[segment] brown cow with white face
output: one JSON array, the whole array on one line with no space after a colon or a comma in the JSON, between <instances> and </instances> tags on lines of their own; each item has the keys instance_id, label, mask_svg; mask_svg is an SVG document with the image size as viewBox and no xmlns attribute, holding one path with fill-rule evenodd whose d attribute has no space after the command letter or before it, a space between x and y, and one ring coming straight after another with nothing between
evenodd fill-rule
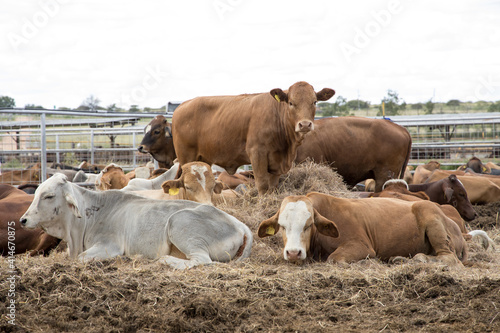
<instances>
[{"instance_id":1,"label":"brown cow with white face","mask_svg":"<svg viewBox=\"0 0 500 333\"><path fill-rule=\"evenodd\" d=\"M385 119L372 119L360 117L340 117L336 118L325 118L314 121L315 130L306 136L302 144L297 149L296 163L300 163L309 158L318 163L326 163L332 166L343 178L347 185L354 186L358 183L367 179L375 179L375 191L379 192L386 181L393 178L403 178L410 155L412 140L408 131L403 127Z\"/></svg>"},{"instance_id":2,"label":"brown cow with white face","mask_svg":"<svg viewBox=\"0 0 500 333\"><path fill-rule=\"evenodd\" d=\"M180 165L193 161L203 161L209 164L216 164L224 168L230 174L234 174L239 166L251 163L258 191L262 194L277 187L280 175L288 172L295 158L297 147L302 141L305 135L314 129L314 119L317 101L326 101L334 95L334 90L326 88L316 93L311 85L305 82L297 82L286 91L274 89L267 93L232 96L198 97L183 103L176 109L172 121L172 129L174 145Z\"/></svg>"},{"instance_id":3,"label":"brown cow with white face","mask_svg":"<svg viewBox=\"0 0 500 333\"><path fill-rule=\"evenodd\" d=\"M291 196L284 199L278 212L272 217L261 222L258 231L259 237L273 236L282 228L284 244L284 258L289 261L302 262L307 258L318 260L327 260L331 262L352 262L368 258L378 258L386 262L395 257L413 257L425 262L438 261L450 265L461 265L460 260L466 261L468 251L467 246L457 224L446 217L436 204L425 200L412 202L387 198L353 199L339 198L314 192L303 196Z\"/></svg>"},{"instance_id":4,"label":"brown cow with white face","mask_svg":"<svg viewBox=\"0 0 500 333\"><path fill-rule=\"evenodd\" d=\"M173 143L171 125L165 117L161 115L158 115L145 127L144 136L138 149L142 153L150 153L154 159L157 160L161 168L171 168L174 162L176 155Z\"/></svg>"}]
</instances>

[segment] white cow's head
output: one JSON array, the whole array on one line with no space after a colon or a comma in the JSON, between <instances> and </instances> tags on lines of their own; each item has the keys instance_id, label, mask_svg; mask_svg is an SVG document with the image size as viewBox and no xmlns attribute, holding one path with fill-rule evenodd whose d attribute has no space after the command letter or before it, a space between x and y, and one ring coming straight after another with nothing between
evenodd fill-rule
<instances>
[{"instance_id":1,"label":"white cow's head","mask_svg":"<svg viewBox=\"0 0 500 333\"><path fill-rule=\"evenodd\" d=\"M301 81L294 84L285 92L278 88L271 90L270 94L275 98L278 103L284 103L288 104L288 116L295 126L295 132L304 134L314 130L314 120L316 109L316 105L317 101L325 101L331 98L335 93L334 89L326 88L317 93L315 92L313 87L306 82Z\"/></svg>"},{"instance_id":2,"label":"white cow's head","mask_svg":"<svg viewBox=\"0 0 500 333\"><path fill-rule=\"evenodd\" d=\"M275 235L281 227L284 229L282 233L284 244L284 259L290 261L301 261L306 259L314 233L319 232L328 236L335 237L339 236L337 227L334 222L329 220L321 215L313 206L311 200L305 196L289 196L284 199L278 212L272 217L261 222L258 230L258 234L260 238Z\"/></svg>"},{"instance_id":3,"label":"white cow's head","mask_svg":"<svg viewBox=\"0 0 500 333\"><path fill-rule=\"evenodd\" d=\"M184 193L182 199L189 200L205 204L212 205L212 195L215 193L220 194L224 185L215 179L210 166L206 163L202 162L191 162L183 165L181 177L178 179L165 181L162 185L164 192L174 195L181 189Z\"/></svg>"},{"instance_id":4,"label":"white cow's head","mask_svg":"<svg viewBox=\"0 0 500 333\"><path fill-rule=\"evenodd\" d=\"M60 238L64 237L64 223L74 216L81 218L78 206L69 183L65 175L57 173L41 184L37 189L34 196L33 202L25 213L20 219L21 225L25 228L31 229L39 227L46 231L50 235Z\"/></svg>"}]
</instances>

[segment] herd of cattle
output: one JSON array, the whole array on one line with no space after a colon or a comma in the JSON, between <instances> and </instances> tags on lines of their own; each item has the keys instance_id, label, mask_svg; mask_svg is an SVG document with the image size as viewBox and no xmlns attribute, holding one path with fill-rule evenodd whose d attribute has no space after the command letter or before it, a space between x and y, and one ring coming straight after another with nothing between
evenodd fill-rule
<instances>
[{"instance_id":1,"label":"herd of cattle","mask_svg":"<svg viewBox=\"0 0 500 333\"><path fill-rule=\"evenodd\" d=\"M437 160L416 167L412 175L408 164L411 148L411 137L406 129L387 120L353 117L314 119L317 101L329 100L336 92L326 88L317 93L306 82L298 82L285 91L277 88L262 94L214 97L199 97L181 104L175 112L171 124L162 116L157 116L146 127L139 151L151 154L161 165L155 171L151 164L127 173L118 165L94 166L84 165L68 170L48 170L49 178L30 194L5 183L20 185L40 178L40 168L36 165L20 176L5 173L0 176L0 245L4 255L15 253L46 254L64 239L70 256L84 261L119 256L141 255L181 269L209 263L243 259L250 256L254 235L246 224L216 207L237 197L250 186L255 186L261 196L276 189L280 175L288 173L293 164L308 160L331 165L350 187L373 178L374 192L357 192L359 198L347 199L314 192L285 198L275 215L261 222L254 234L262 238L276 235L282 229L284 260L301 262L309 258L334 262L350 262L375 257L387 261L411 257L421 261L440 261L450 265L458 265L467 260L468 242L473 236L481 237L486 248L495 244L482 230L468 231L465 222L477 217L473 205L500 201L500 167L494 164L483 165L479 159L473 157L465 166L453 171L442 170ZM96 191L77 186L78 182L95 183ZM15 229L15 247L9 240L9 226ZM252 164L252 172L242 172L237 169L244 164ZM214 163L227 171L217 172L212 171Z\"/></svg>"}]
</instances>

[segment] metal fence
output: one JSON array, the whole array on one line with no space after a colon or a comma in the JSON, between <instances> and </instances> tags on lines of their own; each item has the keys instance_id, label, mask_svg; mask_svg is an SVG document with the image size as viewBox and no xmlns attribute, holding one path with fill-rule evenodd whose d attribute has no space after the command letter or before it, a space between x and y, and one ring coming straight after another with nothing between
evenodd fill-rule
<instances>
[{"instance_id":1,"label":"metal fence","mask_svg":"<svg viewBox=\"0 0 500 333\"><path fill-rule=\"evenodd\" d=\"M106 165L112 162L121 165L125 170L129 170L153 160L149 154L139 153L137 149L142 139L144 128L157 113L105 113L83 112L71 110L41 110L5 109L0 111L0 172L4 173L10 171L29 172L29 168L40 167L40 178L34 182L43 181L47 169L56 164L76 166L84 160L92 164ZM432 159L438 160L444 164L461 164L473 156L489 161L494 161L500 156L500 114L486 113L488 114L470 114L403 116L391 117L391 120L407 128L412 135L413 143L410 164L420 164Z\"/></svg>"}]
</instances>

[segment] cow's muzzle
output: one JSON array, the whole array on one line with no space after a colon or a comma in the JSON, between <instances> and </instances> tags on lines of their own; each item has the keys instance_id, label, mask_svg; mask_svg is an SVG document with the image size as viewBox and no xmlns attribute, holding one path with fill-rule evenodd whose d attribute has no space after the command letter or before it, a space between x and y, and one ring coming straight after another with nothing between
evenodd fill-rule
<instances>
[{"instance_id":1,"label":"cow's muzzle","mask_svg":"<svg viewBox=\"0 0 500 333\"><path fill-rule=\"evenodd\" d=\"M143 150L146 148L142 145L141 144L138 148L138 151L141 153L147 153L147 151Z\"/></svg>"},{"instance_id":2,"label":"cow's muzzle","mask_svg":"<svg viewBox=\"0 0 500 333\"><path fill-rule=\"evenodd\" d=\"M303 120L303 121L298 122L295 129L296 132L302 132L306 133L313 130L314 129L314 125L312 121L307 120Z\"/></svg>"},{"instance_id":3,"label":"cow's muzzle","mask_svg":"<svg viewBox=\"0 0 500 333\"><path fill-rule=\"evenodd\" d=\"M302 260L301 255L302 257L302 251L300 250L286 250L286 254L287 260L295 262L298 261Z\"/></svg>"},{"instance_id":4,"label":"cow's muzzle","mask_svg":"<svg viewBox=\"0 0 500 333\"><path fill-rule=\"evenodd\" d=\"M19 221L22 227L25 227L27 222L27 220L28 219L21 217Z\"/></svg>"}]
</instances>

